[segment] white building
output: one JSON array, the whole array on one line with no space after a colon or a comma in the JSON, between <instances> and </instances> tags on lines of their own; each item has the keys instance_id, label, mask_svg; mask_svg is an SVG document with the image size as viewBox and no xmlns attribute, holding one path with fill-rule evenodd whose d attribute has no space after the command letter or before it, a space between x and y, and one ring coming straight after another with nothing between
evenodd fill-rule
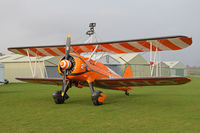
<instances>
[{"instance_id":1,"label":"white building","mask_svg":"<svg viewBox=\"0 0 200 133\"><path fill-rule=\"evenodd\" d=\"M110 56L114 58L119 61L122 67L121 66L122 76L125 70L125 67L128 65L130 65L133 73L134 78L135 77L143 77L150 76L150 67L148 63L140 54L136 53L129 53L125 54L111 54Z\"/></svg>"},{"instance_id":2,"label":"white building","mask_svg":"<svg viewBox=\"0 0 200 133\"><path fill-rule=\"evenodd\" d=\"M181 62L179 61L163 61L165 64L169 66L170 70L170 76L186 76L187 74L185 65Z\"/></svg>"},{"instance_id":3,"label":"white building","mask_svg":"<svg viewBox=\"0 0 200 133\"><path fill-rule=\"evenodd\" d=\"M60 57L46 56L36 60L36 58L34 57L30 57L30 61L29 58L27 56L14 54L8 54L10 55L1 56L0 58L0 62L4 64L4 79L6 79L10 82L20 82L14 78L19 77L34 77L32 76L39 78L50 77L54 77L58 76L57 64L59 60ZM37 65L36 63L37 60Z\"/></svg>"},{"instance_id":4,"label":"white building","mask_svg":"<svg viewBox=\"0 0 200 133\"><path fill-rule=\"evenodd\" d=\"M133 73L133 76L136 77L150 76L150 67L148 63L140 54L136 53L132 53L116 54L111 54L107 53L102 56L102 53L98 54L95 54L92 58L92 59L97 60L101 62L110 68L117 73L122 76L124 72L127 65L130 65ZM84 54L82 55L86 57L90 57L90 56L89 52L88 54Z\"/></svg>"},{"instance_id":5,"label":"white building","mask_svg":"<svg viewBox=\"0 0 200 133\"><path fill-rule=\"evenodd\" d=\"M4 64L2 63L0 63L0 85L1 85L3 81L4 83Z\"/></svg>"}]
</instances>

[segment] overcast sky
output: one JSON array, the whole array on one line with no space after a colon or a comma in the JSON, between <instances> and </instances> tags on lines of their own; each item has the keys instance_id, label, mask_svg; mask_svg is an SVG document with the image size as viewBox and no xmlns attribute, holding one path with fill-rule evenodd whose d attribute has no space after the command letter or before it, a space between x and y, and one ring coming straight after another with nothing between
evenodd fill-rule
<instances>
[{"instance_id":1,"label":"overcast sky","mask_svg":"<svg viewBox=\"0 0 200 133\"><path fill-rule=\"evenodd\" d=\"M96 31L97 37L103 41L108 41L130 39L144 38L165 36L174 35L184 35L193 37L193 45L181 51L163 52L161 54L162 60L179 60L188 65L196 66L200 66L200 55L199 53L200 49L199 45L200 27L200 0L72 0L0 0L0 52L8 54L7 47L26 46L57 44L64 44L68 33L71 33L72 37L72 43L74 43L86 40L87 36L84 34L88 29L88 25L91 21L97 23Z\"/></svg>"}]
</instances>

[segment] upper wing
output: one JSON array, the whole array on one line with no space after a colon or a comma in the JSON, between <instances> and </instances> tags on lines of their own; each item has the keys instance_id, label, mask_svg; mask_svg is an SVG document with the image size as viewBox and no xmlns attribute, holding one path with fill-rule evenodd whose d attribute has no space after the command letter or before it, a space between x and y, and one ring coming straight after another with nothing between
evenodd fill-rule
<instances>
[{"instance_id":1,"label":"upper wing","mask_svg":"<svg viewBox=\"0 0 200 133\"><path fill-rule=\"evenodd\" d=\"M190 81L190 79L185 77L133 77L129 78L119 78L101 79L96 79L95 82L95 86L100 87L110 88L115 87L121 87L138 86L156 86L171 85L175 85L184 84Z\"/></svg>"},{"instance_id":2,"label":"upper wing","mask_svg":"<svg viewBox=\"0 0 200 133\"><path fill-rule=\"evenodd\" d=\"M151 48L150 47L152 43L152 51L156 51L156 48L158 51L175 50L179 50L187 47L191 45L192 43L192 39L191 37L183 36L168 36L170 37L165 37L149 38L145 39L129 40L120 41L104 42L95 43L79 44L72 44L71 47L71 52L79 53L79 54L83 52L89 52L93 51L96 47L98 44L97 52L101 52L120 53L141 52L149 52ZM8 50L14 53L19 54L27 55L27 50L30 56L64 56L65 50L65 45L52 45L50 46L44 46L24 47L16 47L8 48Z\"/></svg>"}]
</instances>

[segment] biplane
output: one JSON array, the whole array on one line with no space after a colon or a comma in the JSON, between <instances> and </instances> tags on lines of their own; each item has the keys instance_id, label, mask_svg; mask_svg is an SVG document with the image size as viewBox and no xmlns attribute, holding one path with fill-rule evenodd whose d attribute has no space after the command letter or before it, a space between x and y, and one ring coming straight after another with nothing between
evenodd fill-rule
<instances>
[{"instance_id":1,"label":"biplane","mask_svg":"<svg viewBox=\"0 0 200 133\"><path fill-rule=\"evenodd\" d=\"M127 66L122 77L109 68L97 60L93 60L92 57L95 53L103 53L103 52L120 54L118 53L144 52L152 52L172 50L179 50L187 47L192 44L192 38L185 36L172 36L151 38L119 41L87 43L81 44L71 44L71 37L69 33L67 37L66 45L55 45L43 46L21 47L11 47L7 49L16 54L20 54L25 55L30 57L45 56L62 56L58 64L58 71L63 78L54 78L18 77L16 79L27 82L33 82L38 83L58 85L62 85L62 89L55 91L52 95L54 100L56 104L63 104L65 100L69 98L67 91L73 86L80 88L84 86L88 86L91 90L91 95L92 101L94 105L102 105L106 98L106 97L102 91L95 91L94 87L99 87L104 89L108 89L119 90L124 91L126 95L130 95L128 91L132 90L134 86L152 86L175 85L184 84L190 81L190 79L185 77L157 77L153 76L141 77L134 77L131 68ZM94 33L95 22L90 24L90 29L87 33L87 35L92 36ZM92 56L88 57L81 56L80 54L85 52L90 52ZM150 61L150 67L154 64Z\"/></svg>"}]
</instances>

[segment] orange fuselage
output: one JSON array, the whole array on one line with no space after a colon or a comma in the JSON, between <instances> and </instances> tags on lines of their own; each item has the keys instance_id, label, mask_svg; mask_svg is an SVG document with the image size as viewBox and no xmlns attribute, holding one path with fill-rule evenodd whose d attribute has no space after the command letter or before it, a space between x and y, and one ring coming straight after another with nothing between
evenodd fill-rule
<instances>
[{"instance_id":1,"label":"orange fuselage","mask_svg":"<svg viewBox=\"0 0 200 133\"><path fill-rule=\"evenodd\" d=\"M73 53L70 53L70 56L72 56L74 60L75 64L73 70L70 74L66 76L67 79L75 81L85 81L89 83L94 82L95 82L95 79L116 78L120 78L121 76L117 74L106 66L100 62L92 60L92 59L88 61L88 58L86 58L77 54ZM113 87L111 89L124 90L128 90L131 88L129 87ZM61 72L59 62L58 65L58 69L59 73L63 76L62 72Z\"/></svg>"}]
</instances>

